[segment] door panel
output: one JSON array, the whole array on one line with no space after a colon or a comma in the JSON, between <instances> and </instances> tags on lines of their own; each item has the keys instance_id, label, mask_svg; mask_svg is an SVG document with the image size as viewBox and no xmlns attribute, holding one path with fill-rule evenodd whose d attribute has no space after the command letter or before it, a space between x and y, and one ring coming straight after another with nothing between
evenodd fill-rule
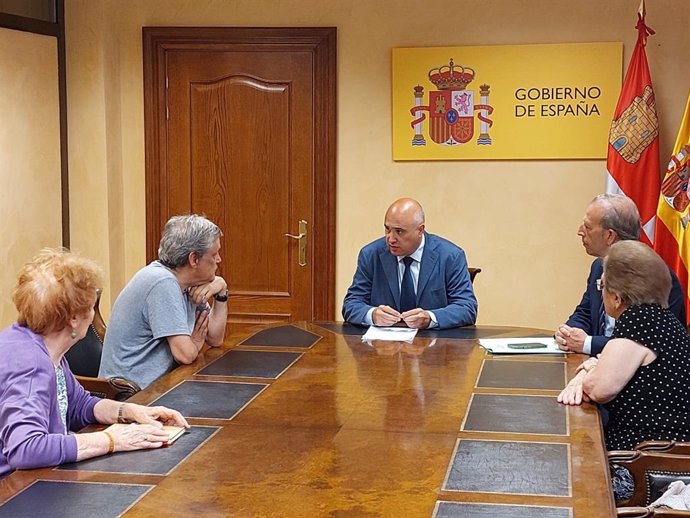
<instances>
[{"instance_id":1,"label":"door panel","mask_svg":"<svg viewBox=\"0 0 690 518\"><path fill-rule=\"evenodd\" d=\"M166 117L161 139L164 149L155 149L165 167L159 169L157 201L151 205L158 209L161 225L170 215L190 212L203 213L223 228L221 273L228 282L230 291L229 321L258 322L333 318L333 311L320 317L314 309L325 306L314 281L325 268L333 272L332 265L315 263L315 243L324 242L324 219L335 219L334 203L331 215L318 213L319 199L323 192L323 153L333 153L334 147L323 146L314 129L325 120L316 114L316 107L324 101L317 76L319 60L312 50L292 45L249 48L245 45L193 44L190 48L166 48L159 56L163 64L157 78L165 78ZM299 242L284 236L297 233L299 220L308 221L307 264L299 267ZM147 165L149 139L147 130Z\"/></svg>"}]
</instances>

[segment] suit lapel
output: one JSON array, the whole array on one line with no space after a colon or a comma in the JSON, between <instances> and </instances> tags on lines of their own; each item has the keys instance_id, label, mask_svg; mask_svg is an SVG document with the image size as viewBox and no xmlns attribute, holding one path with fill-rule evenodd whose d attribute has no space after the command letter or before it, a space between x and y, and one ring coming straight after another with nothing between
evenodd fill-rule
<instances>
[{"instance_id":1,"label":"suit lapel","mask_svg":"<svg viewBox=\"0 0 690 518\"><path fill-rule=\"evenodd\" d=\"M421 262L417 288L417 302L419 303L423 292L439 259L438 244L431 234L425 234L425 244Z\"/></svg>"},{"instance_id":2,"label":"suit lapel","mask_svg":"<svg viewBox=\"0 0 690 518\"><path fill-rule=\"evenodd\" d=\"M379 257L387 280L389 285L390 291L394 299L396 308L400 308L400 289L398 277L398 263L397 258L390 253L387 248L386 248L379 253Z\"/></svg>"}]
</instances>

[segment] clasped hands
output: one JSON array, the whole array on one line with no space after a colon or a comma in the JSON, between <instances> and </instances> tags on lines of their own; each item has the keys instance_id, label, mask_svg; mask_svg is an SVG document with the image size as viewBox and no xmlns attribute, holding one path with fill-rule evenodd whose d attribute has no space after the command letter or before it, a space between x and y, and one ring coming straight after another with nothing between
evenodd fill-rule
<instances>
[{"instance_id":1,"label":"clasped hands","mask_svg":"<svg viewBox=\"0 0 690 518\"><path fill-rule=\"evenodd\" d=\"M380 305L372 312L372 320L375 326L391 326L403 320L409 328L424 329L430 326L431 320L429 313L421 308L417 308L401 313L387 305Z\"/></svg>"},{"instance_id":2,"label":"clasped hands","mask_svg":"<svg viewBox=\"0 0 690 518\"><path fill-rule=\"evenodd\" d=\"M561 350L582 353L583 351L585 340L587 337L587 333L581 329L563 324L556 330L554 335L556 343Z\"/></svg>"},{"instance_id":3,"label":"clasped hands","mask_svg":"<svg viewBox=\"0 0 690 518\"><path fill-rule=\"evenodd\" d=\"M204 344L208 333L209 321L209 307L207 303L209 298L219 293L224 293L227 289L227 283L221 276L215 276L213 281L190 287L187 290L187 297L197 305L195 324L190 337L199 351Z\"/></svg>"},{"instance_id":4,"label":"clasped hands","mask_svg":"<svg viewBox=\"0 0 690 518\"><path fill-rule=\"evenodd\" d=\"M220 293L224 293L227 289L227 283L222 277L216 276L213 281L194 286L188 288L187 293L188 297L198 305L207 302L210 297Z\"/></svg>"}]
</instances>

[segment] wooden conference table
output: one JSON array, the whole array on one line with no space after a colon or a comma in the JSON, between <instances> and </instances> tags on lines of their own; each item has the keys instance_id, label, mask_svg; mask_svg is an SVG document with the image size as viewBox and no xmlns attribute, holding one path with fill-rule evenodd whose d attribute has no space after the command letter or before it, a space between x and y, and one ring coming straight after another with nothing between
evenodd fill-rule
<instances>
[{"instance_id":1,"label":"wooden conference table","mask_svg":"<svg viewBox=\"0 0 690 518\"><path fill-rule=\"evenodd\" d=\"M194 364L177 369L134 397L133 402L167 404L183 411L194 428L169 448L112 455L68 466L15 472L0 481L0 516L21 516L26 509L33 516L116 516L124 512L127 517L182 516L292 517L480 517L591 518L615 516L599 419L593 406L564 408L554 398L582 359L579 355L491 356L478 346L478 337L545 336L542 330L483 326L419 334L412 343L362 341L360 328L334 323L277 326L231 325L223 349L206 350ZM70 504L58 510L55 501Z\"/></svg>"}]
</instances>

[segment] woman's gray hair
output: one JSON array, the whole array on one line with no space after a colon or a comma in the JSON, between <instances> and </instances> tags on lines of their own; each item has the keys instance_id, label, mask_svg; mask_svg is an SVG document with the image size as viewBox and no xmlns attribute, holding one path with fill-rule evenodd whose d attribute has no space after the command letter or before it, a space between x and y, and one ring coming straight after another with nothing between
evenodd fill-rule
<instances>
[{"instance_id":1,"label":"woman's gray hair","mask_svg":"<svg viewBox=\"0 0 690 518\"><path fill-rule=\"evenodd\" d=\"M222 232L218 226L203 216L193 214L175 216L169 219L164 227L158 250L158 259L160 263L169 268L179 268L188 265L189 255L193 252L200 256L204 255L210 249L217 239L222 236Z\"/></svg>"},{"instance_id":2,"label":"woman's gray hair","mask_svg":"<svg viewBox=\"0 0 690 518\"><path fill-rule=\"evenodd\" d=\"M605 289L609 292L618 294L626 306L645 304L658 304L664 307L668 307L668 300L672 285L671 276L668 267L661 258L647 245L638 241L627 240L617 242L611 246L604 260Z\"/></svg>"}]
</instances>

